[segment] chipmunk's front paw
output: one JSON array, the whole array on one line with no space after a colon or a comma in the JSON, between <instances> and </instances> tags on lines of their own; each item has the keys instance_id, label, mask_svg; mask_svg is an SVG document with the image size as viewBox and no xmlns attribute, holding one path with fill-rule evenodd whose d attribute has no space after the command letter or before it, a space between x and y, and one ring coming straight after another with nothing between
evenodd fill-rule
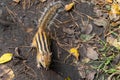
<instances>
[{"instance_id":1,"label":"chipmunk's front paw","mask_svg":"<svg viewBox=\"0 0 120 80\"><path fill-rule=\"evenodd\" d=\"M42 69L41 68L41 66L38 62L37 67L38 68Z\"/></svg>"}]
</instances>

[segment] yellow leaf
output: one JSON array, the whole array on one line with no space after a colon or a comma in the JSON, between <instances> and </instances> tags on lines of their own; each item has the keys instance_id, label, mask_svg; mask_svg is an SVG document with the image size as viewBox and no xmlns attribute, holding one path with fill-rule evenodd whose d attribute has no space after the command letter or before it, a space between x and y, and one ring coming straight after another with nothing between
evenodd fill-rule
<instances>
[{"instance_id":1,"label":"yellow leaf","mask_svg":"<svg viewBox=\"0 0 120 80\"><path fill-rule=\"evenodd\" d=\"M7 53L3 54L0 58L0 64L5 63L11 60L13 55L12 53Z\"/></svg>"},{"instance_id":2,"label":"yellow leaf","mask_svg":"<svg viewBox=\"0 0 120 80\"><path fill-rule=\"evenodd\" d=\"M111 6L111 9L110 14L119 14L120 16L120 5L115 3L114 2Z\"/></svg>"},{"instance_id":3,"label":"yellow leaf","mask_svg":"<svg viewBox=\"0 0 120 80\"><path fill-rule=\"evenodd\" d=\"M66 77L68 78L65 78L65 80L71 80L70 77Z\"/></svg>"},{"instance_id":4,"label":"yellow leaf","mask_svg":"<svg viewBox=\"0 0 120 80\"><path fill-rule=\"evenodd\" d=\"M71 10L75 3L73 2L70 3L66 5L65 6L65 10L67 11Z\"/></svg>"},{"instance_id":5,"label":"yellow leaf","mask_svg":"<svg viewBox=\"0 0 120 80\"><path fill-rule=\"evenodd\" d=\"M71 48L69 52L70 52L71 56L72 54L78 61L79 55L78 50L75 48Z\"/></svg>"}]
</instances>

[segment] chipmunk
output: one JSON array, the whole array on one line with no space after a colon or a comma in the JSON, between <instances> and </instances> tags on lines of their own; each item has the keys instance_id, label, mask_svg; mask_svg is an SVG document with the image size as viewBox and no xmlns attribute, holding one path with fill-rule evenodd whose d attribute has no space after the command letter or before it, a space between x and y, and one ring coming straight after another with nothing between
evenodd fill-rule
<instances>
[{"instance_id":1,"label":"chipmunk","mask_svg":"<svg viewBox=\"0 0 120 80\"><path fill-rule=\"evenodd\" d=\"M37 50L37 54L36 58L37 62L37 67L40 68L41 66L41 64L44 68L48 69L50 65L51 61L51 57L52 53L51 54L50 49L49 38L48 40L49 35L46 31L46 29L50 24L52 20L53 20L56 15L58 11L62 6L61 2L59 0L58 2L50 3L45 10L43 14L39 20L38 26L38 30L33 38L32 45L33 48L34 46Z\"/></svg>"}]
</instances>

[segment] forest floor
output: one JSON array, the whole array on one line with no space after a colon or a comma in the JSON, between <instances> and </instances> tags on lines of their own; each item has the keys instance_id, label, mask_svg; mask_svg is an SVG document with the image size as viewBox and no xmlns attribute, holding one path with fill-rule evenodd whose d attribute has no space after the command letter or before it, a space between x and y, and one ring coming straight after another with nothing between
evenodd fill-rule
<instances>
[{"instance_id":1,"label":"forest floor","mask_svg":"<svg viewBox=\"0 0 120 80\"><path fill-rule=\"evenodd\" d=\"M45 9L48 4L55 2L59 0L47 0L43 2L45 0L0 0L0 56L6 53L12 53L13 55L12 60L6 63L0 65L0 80L120 80L120 25L120 0L61 0L63 3L63 10L67 4L68 5L74 2L73 8L69 11L63 11L59 12L55 19L51 23L49 32L51 36L51 45L52 59L51 64L49 70L41 69L37 68L36 59L36 48L29 52L31 43L37 29L38 20L41 16Z\"/></svg>"}]
</instances>

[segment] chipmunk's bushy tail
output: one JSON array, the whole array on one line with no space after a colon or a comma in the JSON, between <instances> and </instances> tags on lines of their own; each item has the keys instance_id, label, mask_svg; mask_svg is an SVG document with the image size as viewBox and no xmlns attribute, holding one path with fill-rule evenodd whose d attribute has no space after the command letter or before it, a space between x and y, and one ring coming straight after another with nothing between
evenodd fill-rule
<instances>
[{"instance_id":1,"label":"chipmunk's bushy tail","mask_svg":"<svg viewBox=\"0 0 120 80\"><path fill-rule=\"evenodd\" d=\"M58 2L53 2L51 3L46 7L44 12L43 13L43 14L39 20L38 28L43 29L47 29L45 28L49 27L50 23L51 25L51 20L52 22L59 11L62 7L62 2L60 1L56 1Z\"/></svg>"}]
</instances>

